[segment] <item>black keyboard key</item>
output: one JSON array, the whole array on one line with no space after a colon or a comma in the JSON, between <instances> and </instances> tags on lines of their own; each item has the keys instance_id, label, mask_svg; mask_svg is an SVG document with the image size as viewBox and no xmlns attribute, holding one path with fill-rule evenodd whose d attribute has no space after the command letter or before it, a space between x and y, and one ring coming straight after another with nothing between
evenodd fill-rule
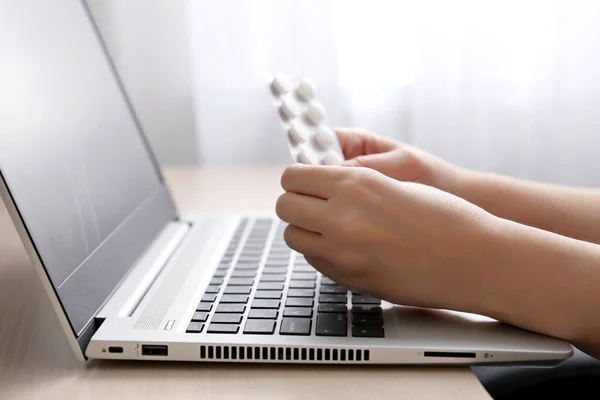
<instances>
[{"instance_id":1,"label":"black keyboard key","mask_svg":"<svg viewBox=\"0 0 600 400\"><path fill-rule=\"evenodd\" d=\"M347 336L347 318L346 314L340 313L327 313L321 314L321 313L317 315L316 334L318 336Z\"/></svg>"},{"instance_id":2,"label":"black keyboard key","mask_svg":"<svg viewBox=\"0 0 600 400\"><path fill-rule=\"evenodd\" d=\"M330 303L328 304L319 304L318 308L318 312L321 313L344 313L348 310L345 304L338 304Z\"/></svg>"},{"instance_id":3,"label":"black keyboard key","mask_svg":"<svg viewBox=\"0 0 600 400\"><path fill-rule=\"evenodd\" d=\"M287 270L288 262L287 260L286 260L267 260L265 263L265 267L272 268L286 268Z\"/></svg>"},{"instance_id":4,"label":"black keyboard key","mask_svg":"<svg viewBox=\"0 0 600 400\"><path fill-rule=\"evenodd\" d=\"M279 246L275 246L273 247L272 247L270 252L270 256L276 255L277 256L285 256L289 257L291 254L291 250L288 248L283 247Z\"/></svg>"},{"instance_id":5,"label":"black keyboard key","mask_svg":"<svg viewBox=\"0 0 600 400\"><path fill-rule=\"evenodd\" d=\"M208 312L202 312L199 311L195 312L192 318L192 321L199 322L206 322L206 321L208 317Z\"/></svg>"},{"instance_id":6,"label":"black keyboard key","mask_svg":"<svg viewBox=\"0 0 600 400\"><path fill-rule=\"evenodd\" d=\"M239 331L239 327L238 325L230 324L225 324L211 323L208 328L207 333L212 333L231 334L235 334Z\"/></svg>"},{"instance_id":7,"label":"black keyboard key","mask_svg":"<svg viewBox=\"0 0 600 400\"><path fill-rule=\"evenodd\" d=\"M291 278L292 280L303 281L309 281L316 280L316 273L292 273L292 277Z\"/></svg>"},{"instance_id":8,"label":"black keyboard key","mask_svg":"<svg viewBox=\"0 0 600 400\"><path fill-rule=\"evenodd\" d=\"M274 290L279 291L283 290L284 286L284 283L274 282L260 282L258 286L258 290Z\"/></svg>"},{"instance_id":9,"label":"black keyboard key","mask_svg":"<svg viewBox=\"0 0 600 400\"><path fill-rule=\"evenodd\" d=\"M287 293L288 298L291 297L300 297L313 298L315 293L315 291L311 289L289 289Z\"/></svg>"},{"instance_id":10,"label":"black keyboard key","mask_svg":"<svg viewBox=\"0 0 600 400\"><path fill-rule=\"evenodd\" d=\"M214 274L213 273L213 277L224 277L226 276L228 271L226 270L216 270Z\"/></svg>"},{"instance_id":11,"label":"black keyboard key","mask_svg":"<svg viewBox=\"0 0 600 400\"><path fill-rule=\"evenodd\" d=\"M249 249L245 247L242 252L241 255L241 256L260 257L261 257L263 253L262 249Z\"/></svg>"},{"instance_id":12,"label":"black keyboard key","mask_svg":"<svg viewBox=\"0 0 600 400\"><path fill-rule=\"evenodd\" d=\"M353 305L352 308L352 313L376 313L380 314L382 313L382 309L380 306L372 305Z\"/></svg>"},{"instance_id":13,"label":"black keyboard key","mask_svg":"<svg viewBox=\"0 0 600 400\"><path fill-rule=\"evenodd\" d=\"M225 289L224 294L234 294L247 295L251 294L252 286L227 286Z\"/></svg>"},{"instance_id":14,"label":"black keyboard key","mask_svg":"<svg viewBox=\"0 0 600 400\"><path fill-rule=\"evenodd\" d=\"M278 300L274 300L256 299L258 300L254 300L252 304L252 308L261 309L278 309L280 305L280 301Z\"/></svg>"},{"instance_id":15,"label":"black keyboard key","mask_svg":"<svg viewBox=\"0 0 600 400\"><path fill-rule=\"evenodd\" d=\"M254 282L254 278L231 278L228 283L228 286L252 286Z\"/></svg>"},{"instance_id":16,"label":"black keyboard key","mask_svg":"<svg viewBox=\"0 0 600 400\"><path fill-rule=\"evenodd\" d=\"M278 315L278 311L274 309L251 309L248 316L249 319L277 319Z\"/></svg>"},{"instance_id":17,"label":"black keyboard key","mask_svg":"<svg viewBox=\"0 0 600 400\"><path fill-rule=\"evenodd\" d=\"M322 285L334 285L339 286L339 284L331 279L326 277L322 277L321 282Z\"/></svg>"},{"instance_id":18,"label":"black keyboard key","mask_svg":"<svg viewBox=\"0 0 600 400\"><path fill-rule=\"evenodd\" d=\"M216 298L216 295L214 294L204 294L201 300L203 302L214 302Z\"/></svg>"},{"instance_id":19,"label":"black keyboard key","mask_svg":"<svg viewBox=\"0 0 600 400\"><path fill-rule=\"evenodd\" d=\"M271 319L248 319L246 322L243 333L246 334L259 334L270 335L274 333L276 324L276 321Z\"/></svg>"},{"instance_id":20,"label":"black keyboard key","mask_svg":"<svg viewBox=\"0 0 600 400\"><path fill-rule=\"evenodd\" d=\"M266 275L262 275L261 280L261 282L285 282L286 278L286 274L268 274Z\"/></svg>"},{"instance_id":21,"label":"black keyboard key","mask_svg":"<svg viewBox=\"0 0 600 400\"><path fill-rule=\"evenodd\" d=\"M352 337L364 337L377 338L381 338L385 337L384 330L382 326L374 325L354 325L352 328Z\"/></svg>"},{"instance_id":22,"label":"black keyboard key","mask_svg":"<svg viewBox=\"0 0 600 400\"><path fill-rule=\"evenodd\" d=\"M347 289L341 286L327 285L323 286L321 286L320 291L321 294L345 294L347 293Z\"/></svg>"},{"instance_id":23,"label":"black keyboard key","mask_svg":"<svg viewBox=\"0 0 600 400\"><path fill-rule=\"evenodd\" d=\"M243 316L242 314L232 314L220 313L214 315L211 320L211 323L235 324L240 324L242 320Z\"/></svg>"},{"instance_id":24,"label":"black keyboard key","mask_svg":"<svg viewBox=\"0 0 600 400\"><path fill-rule=\"evenodd\" d=\"M214 277L216 278L212 278L210 282L210 285L222 285L224 280L220 277Z\"/></svg>"},{"instance_id":25,"label":"black keyboard key","mask_svg":"<svg viewBox=\"0 0 600 400\"><path fill-rule=\"evenodd\" d=\"M371 296L363 295L356 295L356 294L352 296L352 303L358 305L366 304L373 305L380 305L382 301Z\"/></svg>"},{"instance_id":26,"label":"black keyboard key","mask_svg":"<svg viewBox=\"0 0 600 400\"><path fill-rule=\"evenodd\" d=\"M286 307L312 307L314 304L314 300L311 298L287 298L286 303Z\"/></svg>"},{"instance_id":27,"label":"black keyboard key","mask_svg":"<svg viewBox=\"0 0 600 400\"><path fill-rule=\"evenodd\" d=\"M287 267L265 267L263 270L263 274L271 275L272 274L286 274L287 272Z\"/></svg>"},{"instance_id":28,"label":"black keyboard key","mask_svg":"<svg viewBox=\"0 0 600 400\"><path fill-rule=\"evenodd\" d=\"M257 299L273 299L280 300L282 296L282 293L277 291L257 291L255 294L254 298Z\"/></svg>"},{"instance_id":29,"label":"black keyboard key","mask_svg":"<svg viewBox=\"0 0 600 400\"><path fill-rule=\"evenodd\" d=\"M313 312L312 308L304 307L285 307L283 316L285 317L306 318L312 318Z\"/></svg>"},{"instance_id":30,"label":"black keyboard key","mask_svg":"<svg viewBox=\"0 0 600 400\"><path fill-rule=\"evenodd\" d=\"M289 263L289 256L269 256L269 258L267 259L265 264L271 266L287 266Z\"/></svg>"},{"instance_id":31,"label":"black keyboard key","mask_svg":"<svg viewBox=\"0 0 600 400\"><path fill-rule=\"evenodd\" d=\"M263 248L262 246L261 250L265 249L264 248L264 243L266 243L266 239L265 236L267 235L258 235L255 233L251 233L248 237L245 243L245 246L250 245L254 245L263 244Z\"/></svg>"},{"instance_id":32,"label":"black keyboard key","mask_svg":"<svg viewBox=\"0 0 600 400\"><path fill-rule=\"evenodd\" d=\"M341 303L345 304L347 301L347 296L344 294L321 294L319 297L319 303Z\"/></svg>"},{"instance_id":33,"label":"black keyboard key","mask_svg":"<svg viewBox=\"0 0 600 400\"><path fill-rule=\"evenodd\" d=\"M314 273L317 271L311 266L297 265L293 267L293 272L296 273Z\"/></svg>"},{"instance_id":34,"label":"black keyboard key","mask_svg":"<svg viewBox=\"0 0 600 400\"><path fill-rule=\"evenodd\" d=\"M264 245L261 243L257 244L251 243L246 243L244 247L243 246L243 251L246 252L246 251L261 252L261 254L264 250Z\"/></svg>"},{"instance_id":35,"label":"black keyboard key","mask_svg":"<svg viewBox=\"0 0 600 400\"><path fill-rule=\"evenodd\" d=\"M191 322L188 326L186 330L186 333L201 333L204 327L204 324L200 322Z\"/></svg>"},{"instance_id":36,"label":"black keyboard key","mask_svg":"<svg viewBox=\"0 0 600 400\"><path fill-rule=\"evenodd\" d=\"M210 293L215 294L219 292L220 290L220 286L216 285L209 285L206 290L205 293Z\"/></svg>"},{"instance_id":37,"label":"black keyboard key","mask_svg":"<svg viewBox=\"0 0 600 400\"><path fill-rule=\"evenodd\" d=\"M209 312L211 311L213 303L206 303L200 302L202 303L199 303L196 309L196 311Z\"/></svg>"},{"instance_id":38,"label":"black keyboard key","mask_svg":"<svg viewBox=\"0 0 600 400\"><path fill-rule=\"evenodd\" d=\"M284 318L282 321L279 333L282 335L310 335L311 329L312 320L307 318Z\"/></svg>"},{"instance_id":39,"label":"black keyboard key","mask_svg":"<svg viewBox=\"0 0 600 400\"><path fill-rule=\"evenodd\" d=\"M228 303L239 303L246 304L248 300L248 296L244 295L223 295L220 300L219 304Z\"/></svg>"},{"instance_id":40,"label":"black keyboard key","mask_svg":"<svg viewBox=\"0 0 600 400\"><path fill-rule=\"evenodd\" d=\"M241 255L238 260L239 262L244 263L256 263L260 262L261 258L260 256L245 256Z\"/></svg>"},{"instance_id":41,"label":"black keyboard key","mask_svg":"<svg viewBox=\"0 0 600 400\"><path fill-rule=\"evenodd\" d=\"M375 313L354 313L352 316L352 323L359 325L377 325L381 326L383 323L383 319L381 314Z\"/></svg>"},{"instance_id":42,"label":"black keyboard key","mask_svg":"<svg viewBox=\"0 0 600 400\"><path fill-rule=\"evenodd\" d=\"M290 286L288 286L292 289L314 289L316 285L315 281L303 281L291 280L290 282Z\"/></svg>"},{"instance_id":43,"label":"black keyboard key","mask_svg":"<svg viewBox=\"0 0 600 400\"><path fill-rule=\"evenodd\" d=\"M238 269L234 270L231 276L233 278L254 278L256 275L256 271L252 270L236 270Z\"/></svg>"},{"instance_id":44,"label":"black keyboard key","mask_svg":"<svg viewBox=\"0 0 600 400\"><path fill-rule=\"evenodd\" d=\"M260 266L258 262L248 263L242 263L238 262L235 267L235 270L238 271L243 270L247 270L256 271L259 267Z\"/></svg>"},{"instance_id":45,"label":"black keyboard key","mask_svg":"<svg viewBox=\"0 0 600 400\"><path fill-rule=\"evenodd\" d=\"M246 306L243 304L219 304L216 309L215 313L244 313Z\"/></svg>"}]
</instances>

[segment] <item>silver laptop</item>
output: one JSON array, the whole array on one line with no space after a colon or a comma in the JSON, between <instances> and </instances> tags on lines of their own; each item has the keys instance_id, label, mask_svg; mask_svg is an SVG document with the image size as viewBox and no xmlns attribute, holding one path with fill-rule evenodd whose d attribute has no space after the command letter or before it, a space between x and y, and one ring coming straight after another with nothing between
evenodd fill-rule
<instances>
[{"instance_id":1,"label":"silver laptop","mask_svg":"<svg viewBox=\"0 0 600 400\"><path fill-rule=\"evenodd\" d=\"M478 315L397 306L359 293L352 293L312 268L301 255L287 248L282 236L284 227L271 210L258 214L178 214L138 122L83 1L9 0L3 2L0 17L0 191L76 355L81 359L114 359L240 362L391 364L478 364L523 362L557 363L571 356L573 348L569 343L512 327Z\"/></svg>"}]
</instances>

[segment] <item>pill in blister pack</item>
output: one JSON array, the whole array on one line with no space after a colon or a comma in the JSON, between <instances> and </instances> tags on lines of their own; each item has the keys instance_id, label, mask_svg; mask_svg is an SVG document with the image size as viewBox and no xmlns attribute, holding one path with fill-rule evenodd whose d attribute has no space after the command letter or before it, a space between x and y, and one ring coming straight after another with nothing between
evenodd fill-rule
<instances>
[{"instance_id":1,"label":"pill in blister pack","mask_svg":"<svg viewBox=\"0 0 600 400\"><path fill-rule=\"evenodd\" d=\"M318 98L317 88L311 80L306 78L295 80L284 74L280 73L271 80L270 89L273 96L273 104L278 112L282 128L287 136L290 152L295 162L307 164L339 165L345 160L340 144L334 131L327 123L327 113L322 103Z\"/></svg>"}]
</instances>

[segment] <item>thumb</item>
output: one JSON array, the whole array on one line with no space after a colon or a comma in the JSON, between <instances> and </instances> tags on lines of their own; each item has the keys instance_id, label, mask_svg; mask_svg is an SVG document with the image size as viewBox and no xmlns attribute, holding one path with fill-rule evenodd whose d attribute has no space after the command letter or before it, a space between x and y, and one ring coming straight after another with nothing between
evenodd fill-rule
<instances>
[{"instance_id":1,"label":"thumb","mask_svg":"<svg viewBox=\"0 0 600 400\"><path fill-rule=\"evenodd\" d=\"M361 155L343 162L342 165L352 167L363 167L375 170L389 177L402 181L416 181L423 172L419 159L412 153L405 149L398 149L393 151L366 155Z\"/></svg>"}]
</instances>

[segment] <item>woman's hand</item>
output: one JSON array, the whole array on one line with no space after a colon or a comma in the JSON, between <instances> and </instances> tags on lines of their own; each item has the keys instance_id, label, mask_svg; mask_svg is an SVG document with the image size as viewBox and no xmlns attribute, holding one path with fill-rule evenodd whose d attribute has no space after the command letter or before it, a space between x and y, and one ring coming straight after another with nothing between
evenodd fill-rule
<instances>
[{"instance_id":1,"label":"woman's hand","mask_svg":"<svg viewBox=\"0 0 600 400\"><path fill-rule=\"evenodd\" d=\"M336 131L346 159L345 166L357 166L373 169L399 181L418 182L455 194L457 193L458 187L466 171L433 155L412 146L389 139L359 128L338 128Z\"/></svg>"},{"instance_id":2,"label":"woman's hand","mask_svg":"<svg viewBox=\"0 0 600 400\"><path fill-rule=\"evenodd\" d=\"M351 290L370 295L398 304L444 308L476 312L471 306L478 301L468 298L480 295L482 274L492 252L494 228L499 220L483 210L455 196L421 184L396 181L372 169L295 165L286 169L282 177L282 187L286 192L278 200L276 210L279 217L289 224L283 237L291 248L303 254L311 264L325 275Z\"/></svg>"}]
</instances>

